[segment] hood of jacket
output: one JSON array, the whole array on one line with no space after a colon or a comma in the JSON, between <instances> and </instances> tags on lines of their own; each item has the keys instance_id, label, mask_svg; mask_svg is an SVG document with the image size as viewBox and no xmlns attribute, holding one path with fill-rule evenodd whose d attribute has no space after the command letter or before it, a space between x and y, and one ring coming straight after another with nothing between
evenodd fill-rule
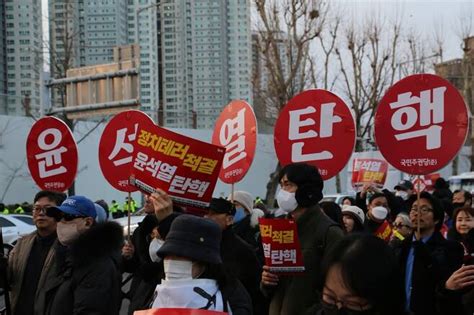
<instances>
[{"instance_id":1,"label":"hood of jacket","mask_svg":"<svg viewBox=\"0 0 474 315\"><path fill-rule=\"evenodd\" d=\"M104 223L99 223L93 226L78 237L70 247L70 255L74 264L80 264L108 256L116 257L120 256L120 251L124 244L123 229L118 223L109 221Z\"/></svg>"}]
</instances>

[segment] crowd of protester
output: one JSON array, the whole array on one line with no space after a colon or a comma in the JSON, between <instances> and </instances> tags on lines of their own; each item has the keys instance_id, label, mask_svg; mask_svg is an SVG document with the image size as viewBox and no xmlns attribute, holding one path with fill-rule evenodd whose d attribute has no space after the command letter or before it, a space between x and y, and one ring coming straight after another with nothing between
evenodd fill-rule
<instances>
[{"instance_id":1,"label":"crowd of protester","mask_svg":"<svg viewBox=\"0 0 474 315\"><path fill-rule=\"evenodd\" d=\"M281 315L386 314L444 315L442 314L474 314L474 212L470 191L451 191L443 179L436 180L433 193L421 192L418 197L411 181L403 180L389 191L368 183L353 197L345 197L340 205L333 202L322 202L324 184L317 168L301 163L284 166L279 175L280 188L276 196L278 210L269 212L260 198L255 198L249 191L236 191L227 198L213 198L203 217L186 214L163 189L145 197L141 211L145 216L129 240L124 238L123 228L112 219L140 210L132 199L120 206L115 200L108 204L102 200L94 202L84 196L71 196L51 191L39 191L33 199L32 214L37 231L20 239L8 257L7 272L12 315L98 314L118 314L124 300L128 300L128 314L152 308L184 308L214 310L236 315L259 314ZM305 271L298 274L285 275L272 272L265 262L258 223L261 217L278 219L289 218L296 222ZM124 293L121 283L126 275L131 275L130 287Z\"/></svg>"}]
</instances>

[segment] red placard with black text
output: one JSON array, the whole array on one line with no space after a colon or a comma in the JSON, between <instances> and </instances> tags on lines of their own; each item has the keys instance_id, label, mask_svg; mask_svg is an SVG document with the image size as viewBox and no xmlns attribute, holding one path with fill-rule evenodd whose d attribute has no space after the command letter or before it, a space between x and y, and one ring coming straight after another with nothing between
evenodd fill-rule
<instances>
[{"instance_id":1,"label":"red placard with black text","mask_svg":"<svg viewBox=\"0 0 474 315\"><path fill-rule=\"evenodd\" d=\"M281 219L271 219L259 218L259 224L265 259L265 265L270 266L270 272L285 274L292 274L302 272L305 270L302 254L297 231L297 226L295 220Z\"/></svg>"},{"instance_id":2,"label":"red placard with black text","mask_svg":"<svg viewBox=\"0 0 474 315\"><path fill-rule=\"evenodd\" d=\"M375 184L378 188L382 188L384 185L386 180L388 169L388 163L384 160L372 158L355 158L353 162L352 183L353 187L358 188L362 186L367 183Z\"/></svg>"},{"instance_id":3,"label":"red placard with black text","mask_svg":"<svg viewBox=\"0 0 474 315\"><path fill-rule=\"evenodd\" d=\"M220 170L225 149L221 147L193 139L149 123L140 124L137 138L134 144L134 155L131 170L131 183L146 193L151 193L156 187L164 190L179 204L203 208L208 207L215 187Z\"/></svg>"}]
</instances>

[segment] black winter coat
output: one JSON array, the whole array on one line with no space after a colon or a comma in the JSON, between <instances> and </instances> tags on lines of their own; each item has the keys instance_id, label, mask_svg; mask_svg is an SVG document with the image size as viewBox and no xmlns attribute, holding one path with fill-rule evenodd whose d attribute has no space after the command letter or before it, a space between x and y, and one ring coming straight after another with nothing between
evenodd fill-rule
<instances>
[{"instance_id":1,"label":"black winter coat","mask_svg":"<svg viewBox=\"0 0 474 315\"><path fill-rule=\"evenodd\" d=\"M254 249L237 235L235 233L230 227L222 232L221 255L225 271L231 276L237 278L242 284L252 299L254 314L266 314L267 310L267 303L266 299L260 291L260 282L262 267L258 261Z\"/></svg>"},{"instance_id":2,"label":"black winter coat","mask_svg":"<svg viewBox=\"0 0 474 315\"><path fill-rule=\"evenodd\" d=\"M431 238L425 243L420 241L412 242L412 236L408 237L401 243L399 247L395 248L395 252L399 260L405 289L405 277L407 260L410 248L413 243L414 249L414 258L412 278L412 286L410 307L414 315L442 315L446 314L455 315L462 315L461 293L445 289L445 283L452 273L461 267L463 258L463 251L462 247L459 243L447 240L438 232L434 232Z\"/></svg>"},{"instance_id":3,"label":"black winter coat","mask_svg":"<svg viewBox=\"0 0 474 315\"><path fill-rule=\"evenodd\" d=\"M123 228L115 222L108 222L94 226L85 232L69 247L59 246L56 253L58 280L45 284L47 307L46 315L61 315L66 314L83 315L118 315L121 304L121 275L119 265L121 249L123 245Z\"/></svg>"}]
</instances>

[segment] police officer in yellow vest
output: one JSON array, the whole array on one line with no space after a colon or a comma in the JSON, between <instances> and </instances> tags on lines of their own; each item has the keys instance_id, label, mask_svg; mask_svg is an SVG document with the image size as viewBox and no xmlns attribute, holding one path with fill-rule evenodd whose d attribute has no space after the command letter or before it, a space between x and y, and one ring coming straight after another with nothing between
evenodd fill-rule
<instances>
[{"instance_id":1,"label":"police officer in yellow vest","mask_svg":"<svg viewBox=\"0 0 474 315\"><path fill-rule=\"evenodd\" d=\"M24 214L25 211L24 210L21 206L22 205L16 204L14 206L15 209L14 210L15 215L16 214Z\"/></svg>"},{"instance_id":2,"label":"police officer in yellow vest","mask_svg":"<svg viewBox=\"0 0 474 315\"><path fill-rule=\"evenodd\" d=\"M110 212L113 218L119 218L123 216L123 213L121 209L120 210L120 206L116 200L112 200L110 210Z\"/></svg>"},{"instance_id":3,"label":"police officer in yellow vest","mask_svg":"<svg viewBox=\"0 0 474 315\"><path fill-rule=\"evenodd\" d=\"M9 209L2 203L0 203L0 214L9 214Z\"/></svg>"},{"instance_id":4,"label":"police officer in yellow vest","mask_svg":"<svg viewBox=\"0 0 474 315\"><path fill-rule=\"evenodd\" d=\"M130 206L130 212L133 213L136 211L136 202L131 197ZM123 206L123 210L124 214L128 212L129 210L129 206L128 197L126 197L125 202Z\"/></svg>"}]
</instances>

